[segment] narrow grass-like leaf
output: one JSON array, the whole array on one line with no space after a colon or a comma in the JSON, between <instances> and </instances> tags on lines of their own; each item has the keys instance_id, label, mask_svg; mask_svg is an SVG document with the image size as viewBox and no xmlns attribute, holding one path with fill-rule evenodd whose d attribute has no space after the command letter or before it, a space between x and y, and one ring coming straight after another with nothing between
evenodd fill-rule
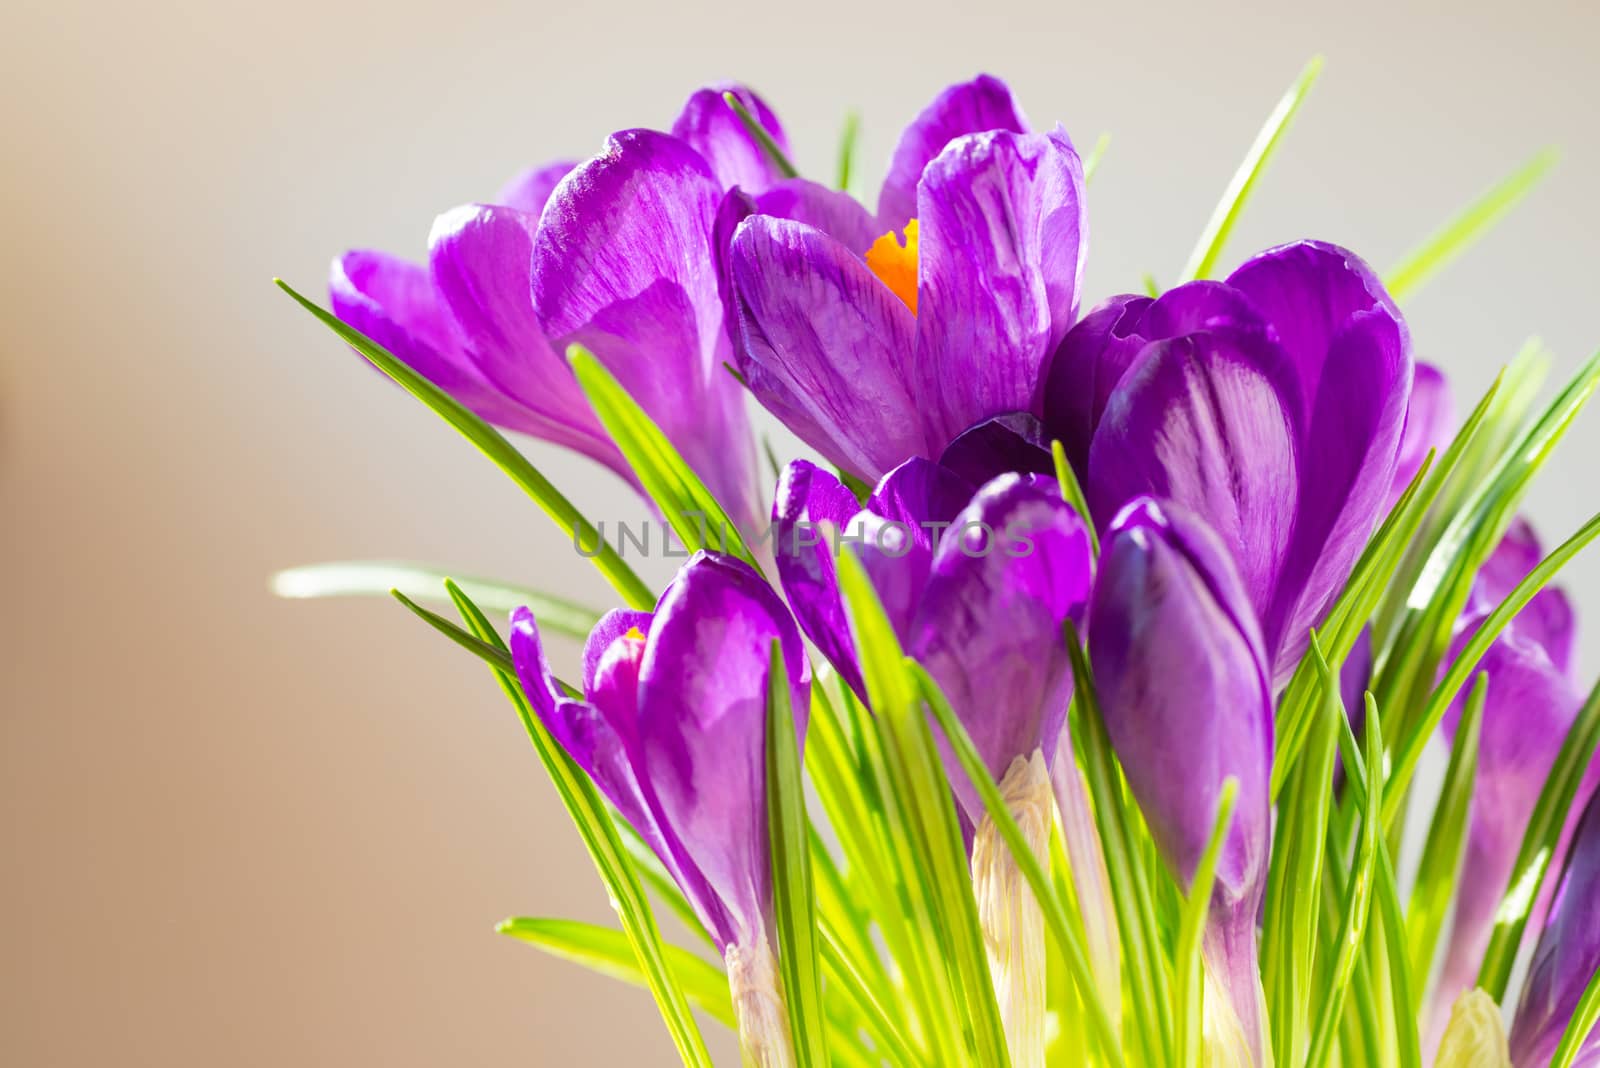
<instances>
[{"instance_id":1,"label":"narrow grass-like leaf","mask_svg":"<svg viewBox=\"0 0 1600 1068\"><path fill-rule=\"evenodd\" d=\"M1597 514L1525 576L1478 628L1431 695L1420 722L1402 739L1390 778L1395 787L1385 798L1384 818L1386 826L1392 825L1399 806L1391 803L1403 795L1420 760L1423 748L1464 683L1501 632L1532 598L1549 583L1566 563L1600 534L1600 514Z\"/></svg>"},{"instance_id":2,"label":"narrow grass-like leaf","mask_svg":"<svg viewBox=\"0 0 1600 1068\"><path fill-rule=\"evenodd\" d=\"M798 177L799 173L772 136L750 112L734 92L728 91L723 94L724 99L737 115L743 124L782 175L786 178Z\"/></svg>"},{"instance_id":3,"label":"narrow grass-like leaf","mask_svg":"<svg viewBox=\"0 0 1600 1068\"><path fill-rule=\"evenodd\" d=\"M483 660L490 666L499 672L515 672L509 653L493 644L486 642L439 615L417 604L398 590L392 590L390 594L404 606L441 634L462 648Z\"/></svg>"},{"instance_id":4,"label":"narrow grass-like leaf","mask_svg":"<svg viewBox=\"0 0 1600 1068\"><path fill-rule=\"evenodd\" d=\"M1552 864L1559 839L1582 780L1600 741L1600 684L1596 685L1579 711L1562 744L1531 814L1483 960L1477 984L1498 1002L1502 1001L1529 916L1538 898L1543 881Z\"/></svg>"},{"instance_id":5,"label":"narrow grass-like leaf","mask_svg":"<svg viewBox=\"0 0 1600 1068\"><path fill-rule=\"evenodd\" d=\"M447 601L441 585L452 573L434 566L400 561L341 561L299 566L274 573L270 581L272 592L281 598L296 599L360 596L389 596L395 589L416 600ZM455 580L481 607L505 614L524 605L533 611L542 630L585 639L603 614L584 605L533 589L489 579L463 577Z\"/></svg>"},{"instance_id":6,"label":"narrow grass-like leaf","mask_svg":"<svg viewBox=\"0 0 1600 1068\"><path fill-rule=\"evenodd\" d=\"M1146 850L1150 843L1136 839L1131 825L1138 808L1125 790L1094 690L1091 669L1074 625L1066 623L1066 644L1073 668L1075 692L1071 720L1075 750L1085 774L1104 853L1112 899L1123 944L1123 964L1134 1012L1125 1018L1140 1054L1136 1064L1167 1064L1173 1061L1170 982L1150 884L1151 873L1158 869Z\"/></svg>"},{"instance_id":7,"label":"narrow grass-like leaf","mask_svg":"<svg viewBox=\"0 0 1600 1068\"><path fill-rule=\"evenodd\" d=\"M1319 672L1322 699L1307 742L1301 753L1279 805L1270 864L1264 921L1263 978L1277 1063L1303 1064L1309 1045L1314 967L1320 904L1312 889L1320 884L1324 844L1327 839L1335 754L1340 722L1346 715L1340 695L1338 675L1328 666L1315 632L1309 649Z\"/></svg>"},{"instance_id":8,"label":"narrow grass-like leaf","mask_svg":"<svg viewBox=\"0 0 1600 1068\"><path fill-rule=\"evenodd\" d=\"M1111 141L1111 134L1108 132L1100 134L1088 153L1082 160L1083 171L1085 184L1091 181L1103 159Z\"/></svg>"},{"instance_id":9,"label":"narrow grass-like leaf","mask_svg":"<svg viewBox=\"0 0 1600 1068\"><path fill-rule=\"evenodd\" d=\"M1051 449L1055 472L1063 499L1072 507L1084 524L1089 536L1092 555L1098 559L1100 551L1098 535L1082 488L1065 454L1064 447L1060 441L1052 441Z\"/></svg>"},{"instance_id":10,"label":"narrow grass-like leaf","mask_svg":"<svg viewBox=\"0 0 1600 1068\"><path fill-rule=\"evenodd\" d=\"M1544 149L1488 190L1406 256L1385 275L1385 285L1394 299L1400 300L1414 292L1435 274L1459 256L1525 197L1543 178L1560 158L1560 152L1553 147Z\"/></svg>"},{"instance_id":11,"label":"narrow grass-like leaf","mask_svg":"<svg viewBox=\"0 0 1600 1068\"><path fill-rule=\"evenodd\" d=\"M513 917L498 923L496 931L601 974L648 990L648 984L628 936L621 931L572 920L547 918ZM731 1029L737 1028L727 982L722 970L692 953L671 944L663 947L668 965L687 999L713 1019Z\"/></svg>"},{"instance_id":12,"label":"narrow grass-like leaf","mask_svg":"<svg viewBox=\"0 0 1600 1068\"><path fill-rule=\"evenodd\" d=\"M1187 281L1209 277L1219 261L1228 238L1255 185L1321 71L1324 59L1318 56L1311 59L1270 115L1234 176L1201 236L1179 281Z\"/></svg>"},{"instance_id":13,"label":"narrow grass-like leaf","mask_svg":"<svg viewBox=\"0 0 1600 1068\"><path fill-rule=\"evenodd\" d=\"M602 538L599 531L521 454L494 428L372 340L278 279L274 281L281 289L359 353L461 433L529 495L576 545L596 545L596 551L590 559L631 607L647 611L654 606L655 595Z\"/></svg>"},{"instance_id":14,"label":"narrow grass-like leaf","mask_svg":"<svg viewBox=\"0 0 1600 1068\"><path fill-rule=\"evenodd\" d=\"M684 928L720 954L720 949L658 857L633 827L617 812L612 809L613 823L634 870L656 899L668 909Z\"/></svg>"},{"instance_id":15,"label":"narrow grass-like leaf","mask_svg":"<svg viewBox=\"0 0 1600 1068\"><path fill-rule=\"evenodd\" d=\"M958 719L933 677L919 664L908 658L906 663L949 746L1002 837L1040 905L1047 927L1064 957L1083 1004L1088 1007L1096 1043L1109 1062L1121 1064L1120 1042L1097 990L1084 944L1076 933L1040 859L1035 856L964 725Z\"/></svg>"},{"instance_id":16,"label":"narrow grass-like leaf","mask_svg":"<svg viewBox=\"0 0 1600 1068\"><path fill-rule=\"evenodd\" d=\"M1422 998L1433 963L1441 930L1455 897L1465 845L1476 772L1488 675L1480 672L1467 701L1455 737L1443 783L1428 830L1416 880L1408 906L1406 920L1407 954L1410 970L1417 981L1417 998ZM1410 1008L1413 1017L1421 1013L1421 1001Z\"/></svg>"},{"instance_id":17,"label":"narrow grass-like leaf","mask_svg":"<svg viewBox=\"0 0 1600 1068\"><path fill-rule=\"evenodd\" d=\"M1175 973L1177 1015L1176 1042L1179 1068L1201 1068L1203 1047L1203 1001L1204 993L1202 944L1212 895L1214 890L1217 861L1229 830L1239 785L1237 778L1228 775L1219 792L1216 817L1210 838L1198 864L1181 912Z\"/></svg>"},{"instance_id":18,"label":"narrow grass-like leaf","mask_svg":"<svg viewBox=\"0 0 1600 1068\"><path fill-rule=\"evenodd\" d=\"M815 900L810 860L810 840L796 739L796 727L790 704L789 682L781 644L774 640L769 661L765 751L769 833L779 965L788 1010L794 1050L800 1064L821 1064L827 1061L827 1040L817 956Z\"/></svg>"},{"instance_id":19,"label":"narrow grass-like leaf","mask_svg":"<svg viewBox=\"0 0 1600 1068\"><path fill-rule=\"evenodd\" d=\"M759 570L759 565L745 544L737 525L656 425L599 360L580 344L568 348L568 357L581 388L607 431L611 434L647 494L656 503L687 551L707 549L734 554Z\"/></svg>"},{"instance_id":20,"label":"narrow grass-like leaf","mask_svg":"<svg viewBox=\"0 0 1600 1068\"><path fill-rule=\"evenodd\" d=\"M912 1042L901 1030L896 1018L897 1013L886 1008L874 995L849 956L843 951L834 932L825 923L819 932L820 955L824 971L832 988L839 990L853 1005L865 1028L884 1052L893 1056L893 1064L911 1066L925 1063L926 1059L914 1050Z\"/></svg>"},{"instance_id":21,"label":"narrow grass-like leaf","mask_svg":"<svg viewBox=\"0 0 1600 1068\"><path fill-rule=\"evenodd\" d=\"M1600 969L1597 969L1586 986L1577 1003L1550 1062L1549 1068L1569 1068L1600 1020Z\"/></svg>"},{"instance_id":22,"label":"narrow grass-like leaf","mask_svg":"<svg viewBox=\"0 0 1600 1068\"><path fill-rule=\"evenodd\" d=\"M836 174L836 186L841 191L848 192L852 178L853 166L860 130L860 114L854 111L847 113L841 133Z\"/></svg>"},{"instance_id":23,"label":"narrow grass-like leaf","mask_svg":"<svg viewBox=\"0 0 1600 1068\"><path fill-rule=\"evenodd\" d=\"M906 669L897 637L864 567L851 551L838 556L839 582L870 698L894 804L901 807L912 853L908 862L926 897L934 930L926 933L942 946L953 989L948 991L953 1013L945 1022L962 1034L949 1050L967 1048L980 1065L1008 1066L1009 1058L980 928L963 842L941 761L914 682Z\"/></svg>"},{"instance_id":24,"label":"narrow grass-like leaf","mask_svg":"<svg viewBox=\"0 0 1600 1068\"><path fill-rule=\"evenodd\" d=\"M1341 905L1341 921L1333 944L1335 955L1328 973L1327 1003L1319 1006L1319 1013L1306 1063L1309 1068L1321 1068L1328 1063L1333 1047L1334 1026L1342 1014L1345 995L1350 990L1360 948L1365 938L1370 908L1372 882L1379 854L1385 849L1381 816L1384 785L1381 723L1375 702L1369 693L1366 699L1366 730L1365 789L1359 799L1362 831L1355 864L1345 888ZM1353 770L1358 766L1358 754L1351 752L1345 765Z\"/></svg>"},{"instance_id":25,"label":"narrow grass-like leaf","mask_svg":"<svg viewBox=\"0 0 1600 1068\"><path fill-rule=\"evenodd\" d=\"M667 959L666 947L642 885L628 857L612 817L592 782L557 742L534 713L513 670L495 668L496 679L510 701L586 847L606 890L681 1059L688 1068L714 1068L685 994ZM457 586L448 589L473 637L509 658L509 652L500 636L478 606Z\"/></svg>"}]
</instances>

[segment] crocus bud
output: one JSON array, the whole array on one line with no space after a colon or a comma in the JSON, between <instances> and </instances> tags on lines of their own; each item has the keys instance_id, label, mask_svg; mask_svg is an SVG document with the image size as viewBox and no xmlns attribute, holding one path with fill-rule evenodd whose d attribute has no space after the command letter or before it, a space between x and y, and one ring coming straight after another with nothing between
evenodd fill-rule
<instances>
[{"instance_id":1,"label":"crocus bud","mask_svg":"<svg viewBox=\"0 0 1600 1068\"><path fill-rule=\"evenodd\" d=\"M725 957L741 1037L763 1067L782 1068L793 1063L772 954L773 904L766 790L766 708L772 643L780 642L793 710L803 729L810 683L803 642L783 603L757 572L736 558L700 551L687 563L663 594L654 612L613 611L599 622L585 646L582 697L570 697L550 671L532 613L520 608L512 617L511 653L522 686L534 711L557 741L656 853Z\"/></svg>"},{"instance_id":2,"label":"crocus bud","mask_svg":"<svg viewBox=\"0 0 1600 1068\"><path fill-rule=\"evenodd\" d=\"M1512 1045L1518 1068L1545 1068L1565 1031L1581 995L1600 965L1600 793L1589 802L1579 822L1545 926L1535 950L1512 1029ZM1580 1068L1600 1066L1600 1028L1587 1035L1574 1062Z\"/></svg>"},{"instance_id":3,"label":"crocus bud","mask_svg":"<svg viewBox=\"0 0 1600 1068\"><path fill-rule=\"evenodd\" d=\"M1110 739L1161 853L1185 883L1192 879L1210 838L1223 782L1231 775L1240 784L1232 824L1218 858L1214 894L1203 947L1206 965L1220 985L1257 1066L1267 1057L1255 926L1265 890L1270 842L1269 784L1273 742L1270 679L1259 626L1226 547L1198 517L1179 506L1140 498L1123 510L1109 528L1091 604L1089 651L1099 700ZM1220 1035L1229 1030L1218 1022L1209 1030Z\"/></svg>"}]
</instances>

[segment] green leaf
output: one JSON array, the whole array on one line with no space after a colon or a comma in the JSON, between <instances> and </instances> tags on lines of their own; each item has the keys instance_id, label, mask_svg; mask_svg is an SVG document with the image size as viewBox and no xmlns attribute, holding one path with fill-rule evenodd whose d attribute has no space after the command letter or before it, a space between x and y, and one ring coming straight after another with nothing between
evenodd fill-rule
<instances>
[{"instance_id":1,"label":"green leaf","mask_svg":"<svg viewBox=\"0 0 1600 1068\"><path fill-rule=\"evenodd\" d=\"M1499 1004L1503 998L1528 918L1534 906L1583 777L1600 742L1600 684L1596 685L1573 721L1554 762L1528 822L1524 837L1484 956L1477 983Z\"/></svg>"},{"instance_id":2,"label":"green leaf","mask_svg":"<svg viewBox=\"0 0 1600 1068\"><path fill-rule=\"evenodd\" d=\"M1201 1068L1203 1047L1203 999L1204 993L1202 944L1208 916L1210 900L1214 891L1217 861L1231 825L1239 784L1237 778L1231 775L1224 779L1219 794L1213 830L1198 864L1181 913L1176 964L1177 1005L1179 1012L1176 1040L1181 1068Z\"/></svg>"},{"instance_id":3,"label":"green leaf","mask_svg":"<svg viewBox=\"0 0 1600 1068\"><path fill-rule=\"evenodd\" d=\"M860 128L860 114L851 110L846 116L841 134L838 157L836 184L840 191L848 192L851 183L853 163L858 141Z\"/></svg>"},{"instance_id":4,"label":"green leaf","mask_svg":"<svg viewBox=\"0 0 1600 1068\"><path fill-rule=\"evenodd\" d=\"M1541 181L1559 159L1560 151L1552 147L1543 150L1488 190L1406 256L1384 276L1385 286L1397 302L1418 289L1435 274L1459 256L1515 206Z\"/></svg>"},{"instance_id":5,"label":"green leaf","mask_svg":"<svg viewBox=\"0 0 1600 1068\"><path fill-rule=\"evenodd\" d=\"M606 976L648 989L648 983L627 935L620 931L571 920L547 918L513 917L498 923L496 931ZM728 1028L735 1029L736 1023L725 976L718 968L694 954L676 946L666 945L664 951L668 966L688 1001Z\"/></svg>"},{"instance_id":6,"label":"green leaf","mask_svg":"<svg viewBox=\"0 0 1600 1068\"><path fill-rule=\"evenodd\" d=\"M1100 552L1099 538L1083 490L1065 454L1064 447L1060 441L1052 441L1051 448L1055 471L1063 499L1070 504L1084 524L1089 536L1092 555L1098 559Z\"/></svg>"},{"instance_id":7,"label":"green leaf","mask_svg":"<svg viewBox=\"0 0 1600 1068\"><path fill-rule=\"evenodd\" d=\"M1480 672L1468 698L1455 737L1442 788L1432 816L1406 918L1407 952L1411 974L1419 979L1417 993L1420 998L1433 964L1440 932L1455 897L1465 845L1476 772L1488 675ZM1413 1018L1422 1012L1420 1002L1410 1007Z\"/></svg>"},{"instance_id":8,"label":"green leaf","mask_svg":"<svg viewBox=\"0 0 1600 1068\"><path fill-rule=\"evenodd\" d=\"M1008 1066L1009 1058L980 929L966 855L947 780L914 680L906 670L898 639L863 565L851 551L837 557L839 583L867 688L888 780L890 806L908 837L900 845L899 863L907 868L908 884L918 888L922 903L916 909L932 927L921 932L924 952L935 955L930 964L949 973L950 983L941 996L950 1000L949 1015L925 1022L954 1029L959 1037L934 1046L942 1053L966 1049L982 1065Z\"/></svg>"},{"instance_id":9,"label":"green leaf","mask_svg":"<svg viewBox=\"0 0 1600 1068\"><path fill-rule=\"evenodd\" d=\"M775 920L778 942L778 959L788 1011L794 1050L800 1064L826 1064L827 1044L816 942L817 923L810 858L810 839L786 666L780 641L773 640L767 681L766 774Z\"/></svg>"},{"instance_id":10,"label":"green leaf","mask_svg":"<svg viewBox=\"0 0 1600 1068\"><path fill-rule=\"evenodd\" d=\"M278 278L278 286L349 345L461 433L529 495L576 545L595 544L598 548L591 560L632 608L648 610L655 604L654 594L602 539L599 531L521 454L495 429L364 334L352 328Z\"/></svg>"},{"instance_id":11,"label":"green leaf","mask_svg":"<svg viewBox=\"0 0 1600 1068\"><path fill-rule=\"evenodd\" d=\"M1293 770L1280 802L1271 853L1264 922L1263 977L1277 1063L1302 1064L1309 1048L1314 965L1320 911L1317 896L1306 891L1320 884L1323 852L1328 833L1335 750L1338 743L1339 723L1347 716L1340 695L1338 673L1328 665L1315 632L1309 650L1318 668L1322 698L1307 744Z\"/></svg>"},{"instance_id":12,"label":"green leaf","mask_svg":"<svg viewBox=\"0 0 1600 1068\"><path fill-rule=\"evenodd\" d=\"M824 922L819 932L822 964L830 985L848 999L862 1021L863 1026L884 1051L893 1055L895 1064L909 1066L925 1063L926 1058L914 1050L913 1042L903 1033L896 1019L896 1013L885 1008L883 1003L875 996L848 954L843 951L834 930Z\"/></svg>"},{"instance_id":13,"label":"green leaf","mask_svg":"<svg viewBox=\"0 0 1600 1068\"><path fill-rule=\"evenodd\" d=\"M687 551L709 549L734 554L759 570L759 565L745 544L738 527L657 426L598 359L580 344L568 348L568 357L581 388L608 432L613 437L648 496L657 504Z\"/></svg>"},{"instance_id":14,"label":"green leaf","mask_svg":"<svg viewBox=\"0 0 1600 1068\"><path fill-rule=\"evenodd\" d=\"M398 590L392 590L391 595L408 609L437 631L459 646L483 660L490 666L500 672L514 674L514 666L508 653L497 645L486 642L439 615L415 603Z\"/></svg>"},{"instance_id":15,"label":"green leaf","mask_svg":"<svg viewBox=\"0 0 1600 1068\"><path fill-rule=\"evenodd\" d=\"M1087 155L1083 159L1082 164L1085 184L1089 184L1102 161L1111 141L1111 135L1107 131L1099 136Z\"/></svg>"},{"instance_id":16,"label":"green leaf","mask_svg":"<svg viewBox=\"0 0 1600 1068\"><path fill-rule=\"evenodd\" d=\"M342 561L306 565L279 571L269 580L273 594L291 599L389 595L396 590L416 600L447 601L441 586L451 573L435 566L399 561ZM489 579L463 577L456 581L481 607L504 614L524 605L532 610L542 630L585 639L603 614L586 606L533 589Z\"/></svg>"},{"instance_id":17,"label":"green leaf","mask_svg":"<svg viewBox=\"0 0 1600 1068\"><path fill-rule=\"evenodd\" d=\"M1385 849L1381 816L1384 786L1381 724L1376 703L1368 693L1367 698L1365 781L1360 799L1362 832L1354 867L1344 890L1338 933L1334 940L1335 956L1328 974L1326 1003L1318 1005L1318 1016L1306 1064L1310 1068L1324 1068L1332 1052L1334 1026L1342 1014L1344 1000L1356 968L1358 951L1365 938L1370 908L1372 884L1378 857ZM1352 745L1346 753L1346 766L1354 770L1362 761Z\"/></svg>"},{"instance_id":18,"label":"green leaf","mask_svg":"<svg viewBox=\"0 0 1600 1068\"><path fill-rule=\"evenodd\" d=\"M629 860L611 815L592 782L554 739L533 711L513 671L496 668L496 680L513 705L541 761L582 838L600 876L679 1055L688 1068L713 1068L685 994L668 960L667 951L641 882ZM505 644L488 619L460 588L451 584L447 587L473 637L509 658Z\"/></svg>"},{"instance_id":19,"label":"green leaf","mask_svg":"<svg viewBox=\"0 0 1600 1068\"><path fill-rule=\"evenodd\" d=\"M1075 691L1070 718L1074 747L1087 782L1103 850L1119 934L1123 942L1123 964L1133 1010L1129 1023L1140 1052L1137 1064L1168 1064L1174 1060L1170 983L1151 887L1151 874L1157 870L1152 842L1135 834L1136 805L1126 791L1094 691L1093 676L1074 625L1066 623L1066 646L1072 661Z\"/></svg>"},{"instance_id":20,"label":"green leaf","mask_svg":"<svg viewBox=\"0 0 1600 1068\"><path fill-rule=\"evenodd\" d=\"M1255 185L1323 67L1323 58L1319 56L1312 58L1270 115L1234 176L1199 240L1179 280L1186 281L1209 277L1214 270L1229 236Z\"/></svg>"},{"instance_id":21,"label":"green leaf","mask_svg":"<svg viewBox=\"0 0 1600 1068\"><path fill-rule=\"evenodd\" d=\"M1570 1018L1548 1068L1569 1068L1600 1020L1600 969L1597 969L1586 986Z\"/></svg>"},{"instance_id":22,"label":"green leaf","mask_svg":"<svg viewBox=\"0 0 1600 1068\"><path fill-rule=\"evenodd\" d=\"M1083 1004L1088 1007L1096 1042L1106 1058L1116 1065L1122 1061L1119 1039L1097 989L1087 953L1048 877L1039 858L1035 856L969 734L935 681L921 665L907 657L906 665L958 762L980 798L988 817L993 821L1039 903L1049 931L1062 952Z\"/></svg>"},{"instance_id":23,"label":"green leaf","mask_svg":"<svg viewBox=\"0 0 1600 1068\"><path fill-rule=\"evenodd\" d=\"M799 173L772 136L750 112L734 92L728 91L723 94L724 99L737 115L747 130L755 139L774 165L785 178L799 177Z\"/></svg>"}]
</instances>

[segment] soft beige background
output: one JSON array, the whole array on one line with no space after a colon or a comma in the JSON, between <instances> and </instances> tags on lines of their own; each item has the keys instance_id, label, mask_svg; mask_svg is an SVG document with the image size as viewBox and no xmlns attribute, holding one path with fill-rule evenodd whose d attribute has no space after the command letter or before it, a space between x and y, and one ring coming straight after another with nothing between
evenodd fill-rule
<instances>
[{"instance_id":1,"label":"soft beige background","mask_svg":"<svg viewBox=\"0 0 1600 1068\"><path fill-rule=\"evenodd\" d=\"M111 3L11 0L0 17L4 238L0 262L0 502L7 576L0 675L0 1063L17 1065L424 1064L666 1065L672 1060L648 999L493 935L492 923L511 912L606 918L597 882L507 708L478 667L388 603L276 603L265 593L268 572L299 561L381 555L429 559L600 599L604 590L527 501L423 410L369 373L268 284L275 273L318 292L330 256L350 244L420 252L433 213L490 192L528 162L590 151L612 127L666 123L698 81L739 76L758 84L785 116L805 168L828 174L841 113L864 109L863 169L874 183L900 126L939 86L985 68L1010 78L1037 123L1062 119L1082 143L1116 134L1093 191L1092 295L1134 286L1143 271L1170 280L1262 117L1308 55L1324 50L1330 67L1239 233L1234 252L1305 234L1342 240L1384 266L1470 195L1548 141L1567 146L1566 163L1535 200L1411 306L1419 349L1477 388L1529 332L1541 331L1569 368L1599 342L1595 6L1585 3L1319 5L1315 16L1276 4L866 3L543 4ZM1549 532L1569 531L1594 504L1595 412L1536 493L1532 509ZM529 451L595 515L615 515L627 498L591 470L534 444ZM1600 601L1592 559L1571 577L1592 617Z\"/></svg>"}]
</instances>

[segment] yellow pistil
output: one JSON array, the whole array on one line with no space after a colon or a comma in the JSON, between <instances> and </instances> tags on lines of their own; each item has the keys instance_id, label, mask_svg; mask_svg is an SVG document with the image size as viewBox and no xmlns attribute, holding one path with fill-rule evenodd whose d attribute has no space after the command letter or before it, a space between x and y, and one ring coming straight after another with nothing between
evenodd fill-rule
<instances>
[{"instance_id":1,"label":"yellow pistil","mask_svg":"<svg viewBox=\"0 0 1600 1068\"><path fill-rule=\"evenodd\" d=\"M628 628L630 629L623 635L624 639L636 640L642 642L647 639L637 626Z\"/></svg>"},{"instance_id":2,"label":"yellow pistil","mask_svg":"<svg viewBox=\"0 0 1600 1068\"><path fill-rule=\"evenodd\" d=\"M917 308L918 259L918 221L912 218L905 226L903 244L893 230L878 238L865 254L866 265L916 314Z\"/></svg>"}]
</instances>

